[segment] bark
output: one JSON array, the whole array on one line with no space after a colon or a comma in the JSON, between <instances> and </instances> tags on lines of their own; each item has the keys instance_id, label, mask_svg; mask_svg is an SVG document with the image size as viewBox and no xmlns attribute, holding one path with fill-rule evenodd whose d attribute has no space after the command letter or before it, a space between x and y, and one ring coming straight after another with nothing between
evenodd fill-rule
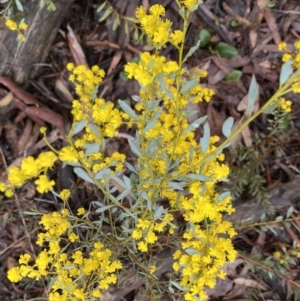
<instances>
[{"instance_id":1,"label":"bark","mask_svg":"<svg viewBox=\"0 0 300 301\"><path fill-rule=\"evenodd\" d=\"M12 32L2 23L0 29L0 75L9 77L25 88L28 84L30 79L32 79L38 75L40 67L46 60L48 56L54 40L65 14L67 10L73 2L73 0L61 0L53 1L56 6L56 11L52 12L47 10L46 4L42 9L40 6L40 0L36 0L32 1L28 1L24 6L29 9L27 15L26 13L25 21L28 25L25 36L27 40L18 47L17 32Z\"/></svg>"}]
</instances>

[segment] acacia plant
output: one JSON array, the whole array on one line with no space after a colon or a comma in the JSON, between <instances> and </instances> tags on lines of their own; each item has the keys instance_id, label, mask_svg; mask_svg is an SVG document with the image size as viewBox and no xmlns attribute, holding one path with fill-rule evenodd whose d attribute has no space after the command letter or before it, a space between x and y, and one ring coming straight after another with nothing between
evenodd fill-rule
<instances>
[{"instance_id":1,"label":"acacia plant","mask_svg":"<svg viewBox=\"0 0 300 301\"><path fill-rule=\"evenodd\" d=\"M277 107L290 107L290 103L282 98L289 91L300 92L299 71L292 70L299 67L299 41L295 44L296 50L286 61L282 69L279 88L275 94L257 113L253 114L253 107L258 91L258 86L253 76L248 99L249 117L232 133L233 118L228 118L223 125L224 142L218 144L220 137L210 135L209 126L205 115L190 123L185 108L189 103L209 102L214 94L213 90L198 83L206 76L206 71L196 68L189 70L185 67L186 60L198 49L200 41L185 54L184 43L191 14L201 2L196 0L177 0L178 10L183 20L182 29L173 29L170 20L164 19L165 9L160 5L153 5L147 13L144 7L136 9L136 18L155 48L153 52L142 52L138 63L128 63L125 68L128 78L138 81L140 88L139 95L133 95L134 109L124 101L118 100L120 110L111 102L98 97L98 87L106 73L96 65L89 69L69 63L66 68L70 71L69 80L74 83L77 97L73 102L73 122L71 130L65 137L67 145L58 150L49 145L50 150L42 152L35 158L31 156L24 158L19 167L15 166L8 169L8 181L0 184L0 190L8 197L12 197L18 188L33 178L39 193L51 192L63 201L62 211L46 214L32 211L41 215L40 223L41 229L36 244L41 247L39 254L21 254L19 265L10 269L7 274L10 281L18 282L24 278L47 281L49 301L78 300L96 300L128 270L133 270L144 277L152 300L160 299L159 294L165 292L177 299L182 294L185 300L207 300L206 287L214 288L217 278L225 279L226 274L221 268L228 261L233 262L237 255L231 240L235 233L232 223L223 220L223 214L233 212L230 193L226 192L220 194L215 191L216 184L227 179L230 170L224 162L223 150L238 133L262 112L268 112ZM48 175L48 171L59 161L72 166L78 177L94 185L102 192L103 198L93 203L100 218L91 218L90 211L80 207L75 215L68 207L69 190L54 192L55 182ZM172 248L174 261L172 276L168 283L159 281L156 275L156 267L152 260L153 255L161 248ZM113 137L125 137L118 132L121 125L125 125L135 133L134 137L128 136L128 144L136 159L136 164L130 164L124 152L115 152L109 157L106 151L107 142ZM178 61L167 60L159 51L170 42L178 52ZM199 126L203 126L203 136L196 142L194 132ZM134 183L124 174L125 170L137 176ZM130 264L127 258L136 258ZM126 269L124 263L126 257Z\"/></svg>"}]
</instances>

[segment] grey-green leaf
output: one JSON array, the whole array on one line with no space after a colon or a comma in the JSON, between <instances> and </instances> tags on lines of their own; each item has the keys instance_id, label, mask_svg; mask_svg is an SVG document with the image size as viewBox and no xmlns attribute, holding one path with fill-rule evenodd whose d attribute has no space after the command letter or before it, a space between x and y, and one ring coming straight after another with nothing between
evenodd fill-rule
<instances>
[{"instance_id":1,"label":"grey-green leaf","mask_svg":"<svg viewBox=\"0 0 300 301\"><path fill-rule=\"evenodd\" d=\"M174 189L182 191L183 189L183 188L179 183L175 182L168 182L168 185L172 187Z\"/></svg>"},{"instance_id":2,"label":"grey-green leaf","mask_svg":"<svg viewBox=\"0 0 300 301\"><path fill-rule=\"evenodd\" d=\"M16 5L18 10L22 12L24 11L23 7L20 1L21 0L15 0Z\"/></svg>"},{"instance_id":3,"label":"grey-green leaf","mask_svg":"<svg viewBox=\"0 0 300 301\"><path fill-rule=\"evenodd\" d=\"M204 128L204 133L202 137L200 139L200 144L203 155L206 155L207 149L209 145L210 133L210 128L208 123L207 121L204 125L203 130Z\"/></svg>"},{"instance_id":4,"label":"grey-green leaf","mask_svg":"<svg viewBox=\"0 0 300 301\"><path fill-rule=\"evenodd\" d=\"M139 157L140 157L142 156L139 149L138 148L136 144L132 140L128 139L128 142L130 146L132 151L133 151L133 153Z\"/></svg>"},{"instance_id":5,"label":"grey-green leaf","mask_svg":"<svg viewBox=\"0 0 300 301\"><path fill-rule=\"evenodd\" d=\"M193 79L193 80L186 82L183 86L180 91L181 94L182 92L182 94L189 90L198 84L199 84L199 80L197 79Z\"/></svg>"},{"instance_id":6,"label":"grey-green leaf","mask_svg":"<svg viewBox=\"0 0 300 301\"><path fill-rule=\"evenodd\" d=\"M70 134L71 137L75 135L84 129L87 123L87 121L86 120L82 120L80 121L75 123Z\"/></svg>"},{"instance_id":7,"label":"grey-green leaf","mask_svg":"<svg viewBox=\"0 0 300 301\"><path fill-rule=\"evenodd\" d=\"M96 11L97 12L98 12L102 11L106 4L105 0L98 8Z\"/></svg>"},{"instance_id":8,"label":"grey-green leaf","mask_svg":"<svg viewBox=\"0 0 300 301\"><path fill-rule=\"evenodd\" d=\"M293 72L292 63L292 61L290 60L286 62L282 65L280 76L280 86L284 85Z\"/></svg>"},{"instance_id":9,"label":"grey-green leaf","mask_svg":"<svg viewBox=\"0 0 300 301\"><path fill-rule=\"evenodd\" d=\"M199 48L200 44L200 42L202 41L198 40L196 45L190 48L190 49L184 58L183 62L185 62L187 59L188 58Z\"/></svg>"},{"instance_id":10,"label":"grey-green leaf","mask_svg":"<svg viewBox=\"0 0 300 301\"><path fill-rule=\"evenodd\" d=\"M95 210L95 212L100 213L105 211L113 207L115 205L106 205L108 206L104 206L99 208Z\"/></svg>"},{"instance_id":11,"label":"grey-green leaf","mask_svg":"<svg viewBox=\"0 0 300 301\"><path fill-rule=\"evenodd\" d=\"M88 175L86 171L79 167L75 167L77 168L74 168L74 172L81 178L86 181L94 184L93 178L92 180L89 175Z\"/></svg>"},{"instance_id":12,"label":"grey-green leaf","mask_svg":"<svg viewBox=\"0 0 300 301\"><path fill-rule=\"evenodd\" d=\"M102 16L99 20L99 22L101 22L105 20L113 11L110 7L108 7Z\"/></svg>"},{"instance_id":13,"label":"grey-green leaf","mask_svg":"<svg viewBox=\"0 0 300 301\"><path fill-rule=\"evenodd\" d=\"M228 117L230 118L227 118L223 124L222 128L222 132L225 137L228 138L230 136L232 128L234 121L233 117Z\"/></svg>"},{"instance_id":14,"label":"grey-green leaf","mask_svg":"<svg viewBox=\"0 0 300 301\"><path fill-rule=\"evenodd\" d=\"M255 75L252 75L252 77L249 89L248 96L248 116L252 115L254 109L254 105L258 97L259 93L259 87L256 80Z\"/></svg>"},{"instance_id":15,"label":"grey-green leaf","mask_svg":"<svg viewBox=\"0 0 300 301\"><path fill-rule=\"evenodd\" d=\"M204 175L198 174L188 174L187 177L193 179L200 181L211 181L211 178L208 177Z\"/></svg>"},{"instance_id":16,"label":"grey-green leaf","mask_svg":"<svg viewBox=\"0 0 300 301\"><path fill-rule=\"evenodd\" d=\"M219 204L221 202L231 194L229 193L231 192L227 191L225 192L224 192L220 195L219 196L216 201L215 204Z\"/></svg>"},{"instance_id":17,"label":"grey-green leaf","mask_svg":"<svg viewBox=\"0 0 300 301\"><path fill-rule=\"evenodd\" d=\"M134 111L126 102L119 99L118 102L120 106L124 111L126 113L132 118L136 121L139 122L139 118Z\"/></svg>"},{"instance_id":18,"label":"grey-green leaf","mask_svg":"<svg viewBox=\"0 0 300 301\"><path fill-rule=\"evenodd\" d=\"M111 170L108 168L106 168L100 171L95 175L95 179L100 180L103 178L108 178L110 176Z\"/></svg>"}]
</instances>

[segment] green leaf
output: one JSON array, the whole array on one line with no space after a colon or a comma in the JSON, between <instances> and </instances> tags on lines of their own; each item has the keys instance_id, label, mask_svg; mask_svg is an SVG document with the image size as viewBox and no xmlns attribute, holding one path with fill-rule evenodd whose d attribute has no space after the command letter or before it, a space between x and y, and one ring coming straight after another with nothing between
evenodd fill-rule
<instances>
[{"instance_id":1,"label":"green leaf","mask_svg":"<svg viewBox=\"0 0 300 301\"><path fill-rule=\"evenodd\" d=\"M136 146L138 145L135 145L134 141L133 141L129 139L128 138L128 142L130 146L132 151L136 156L141 157L142 157L142 156L138 147Z\"/></svg>"},{"instance_id":2,"label":"green leaf","mask_svg":"<svg viewBox=\"0 0 300 301\"><path fill-rule=\"evenodd\" d=\"M187 174L187 177L195 180L207 182L205 181L211 181L211 178L208 177L204 175L198 174Z\"/></svg>"},{"instance_id":3,"label":"green leaf","mask_svg":"<svg viewBox=\"0 0 300 301\"><path fill-rule=\"evenodd\" d=\"M172 100L174 100L174 95L166 88L165 75L166 74L162 74L158 76L157 79L159 82L161 86L161 87L167 96Z\"/></svg>"},{"instance_id":4,"label":"green leaf","mask_svg":"<svg viewBox=\"0 0 300 301\"><path fill-rule=\"evenodd\" d=\"M280 86L284 85L288 79L292 74L293 73L292 62L290 59L289 61L285 62L282 66L280 76Z\"/></svg>"},{"instance_id":5,"label":"green leaf","mask_svg":"<svg viewBox=\"0 0 300 301\"><path fill-rule=\"evenodd\" d=\"M131 183L130 178L126 177L128 176L123 175L123 179L125 184L125 188L128 188L126 189L131 190L132 186L131 188Z\"/></svg>"},{"instance_id":6,"label":"green leaf","mask_svg":"<svg viewBox=\"0 0 300 301\"><path fill-rule=\"evenodd\" d=\"M201 117L192 122L182 133L181 131L181 135L184 135L192 130L196 129L197 128L204 122L207 120L207 116L202 116L204 117Z\"/></svg>"},{"instance_id":7,"label":"green leaf","mask_svg":"<svg viewBox=\"0 0 300 301\"><path fill-rule=\"evenodd\" d=\"M230 195L230 192L228 191L226 192L224 192L220 195L219 196L215 202L216 205L220 203L221 202Z\"/></svg>"},{"instance_id":8,"label":"green leaf","mask_svg":"<svg viewBox=\"0 0 300 301\"><path fill-rule=\"evenodd\" d=\"M184 189L183 188L179 183L175 182L168 182L168 185L172 187L173 189L183 191Z\"/></svg>"},{"instance_id":9,"label":"green leaf","mask_svg":"<svg viewBox=\"0 0 300 301\"><path fill-rule=\"evenodd\" d=\"M28 211L23 211L24 214L29 215L33 215L31 216L37 215L41 215L41 213L34 212Z\"/></svg>"},{"instance_id":10,"label":"green leaf","mask_svg":"<svg viewBox=\"0 0 300 301\"><path fill-rule=\"evenodd\" d=\"M136 24L139 24L140 23L139 20L135 19L137 18L128 17L124 17L124 19Z\"/></svg>"},{"instance_id":11,"label":"green leaf","mask_svg":"<svg viewBox=\"0 0 300 301\"><path fill-rule=\"evenodd\" d=\"M278 107L278 103L276 103L278 102L274 103L265 108L263 111L264 114L269 114L273 113L276 108Z\"/></svg>"},{"instance_id":12,"label":"green leaf","mask_svg":"<svg viewBox=\"0 0 300 301\"><path fill-rule=\"evenodd\" d=\"M252 115L254 109L254 105L259 95L259 87L256 80L255 75L252 75L252 77L248 93L248 116Z\"/></svg>"},{"instance_id":13,"label":"green leaf","mask_svg":"<svg viewBox=\"0 0 300 301\"><path fill-rule=\"evenodd\" d=\"M112 28L114 32L120 24L120 21L119 16L118 14L115 20L114 20Z\"/></svg>"},{"instance_id":14,"label":"green leaf","mask_svg":"<svg viewBox=\"0 0 300 301\"><path fill-rule=\"evenodd\" d=\"M105 20L113 11L110 7L108 7L102 16L99 20L99 22L101 22Z\"/></svg>"},{"instance_id":15,"label":"green leaf","mask_svg":"<svg viewBox=\"0 0 300 301\"><path fill-rule=\"evenodd\" d=\"M228 74L225 78L226 81L230 82L234 82L238 80L242 76L242 72L238 70L233 70L232 72Z\"/></svg>"},{"instance_id":16,"label":"green leaf","mask_svg":"<svg viewBox=\"0 0 300 301\"><path fill-rule=\"evenodd\" d=\"M209 145L210 133L210 128L208 122L206 122L203 127L204 131L203 137L200 138L200 144L203 155L206 155L207 149Z\"/></svg>"},{"instance_id":17,"label":"green leaf","mask_svg":"<svg viewBox=\"0 0 300 301\"><path fill-rule=\"evenodd\" d=\"M154 220L155 220L159 219L163 216L161 215L167 211L162 207L164 206L160 206L155 209Z\"/></svg>"},{"instance_id":18,"label":"green leaf","mask_svg":"<svg viewBox=\"0 0 300 301\"><path fill-rule=\"evenodd\" d=\"M95 11L98 12L102 11L105 6L106 6L106 2L104 2L98 7L99 8Z\"/></svg>"},{"instance_id":19,"label":"green leaf","mask_svg":"<svg viewBox=\"0 0 300 301\"><path fill-rule=\"evenodd\" d=\"M205 47L209 42L211 38L211 34L205 29L202 29L199 34L198 36L200 40L200 47Z\"/></svg>"},{"instance_id":20,"label":"green leaf","mask_svg":"<svg viewBox=\"0 0 300 301\"><path fill-rule=\"evenodd\" d=\"M223 124L222 128L222 132L225 137L228 138L230 136L232 128L234 121L233 117L228 117L230 118L227 118Z\"/></svg>"},{"instance_id":21,"label":"green leaf","mask_svg":"<svg viewBox=\"0 0 300 301\"><path fill-rule=\"evenodd\" d=\"M185 17L185 8L183 5L179 11L178 11L180 15L184 20Z\"/></svg>"},{"instance_id":22,"label":"green leaf","mask_svg":"<svg viewBox=\"0 0 300 301\"><path fill-rule=\"evenodd\" d=\"M95 210L95 212L100 213L105 211L113 207L115 205L106 205L108 206L104 206Z\"/></svg>"},{"instance_id":23,"label":"green leaf","mask_svg":"<svg viewBox=\"0 0 300 301\"><path fill-rule=\"evenodd\" d=\"M24 11L23 7L20 1L21 0L15 0L16 5L18 10L22 12Z\"/></svg>"},{"instance_id":24,"label":"green leaf","mask_svg":"<svg viewBox=\"0 0 300 301\"><path fill-rule=\"evenodd\" d=\"M112 176L112 179L124 188L127 188L126 185L120 178L116 176Z\"/></svg>"},{"instance_id":25,"label":"green leaf","mask_svg":"<svg viewBox=\"0 0 300 301\"><path fill-rule=\"evenodd\" d=\"M101 134L97 125L93 124L88 124L88 127L91 133L93 133L98 137L96 138L101 138Z\"/></svg>"},{"instance_id":26,"label":"green leaf","mask_svg":"<svg viewBox=\"0 0 300 301\"><path fill-rule=\"evenodd\" d=\"M136 121L139 122L139 118L133 110L126 102L119 99L118 102L120 106L124 111L126 113L132 118Z\"/></svg>"},{"instance_id":27,"label":"green leaf","mask_svg":"<svg viewBox=\"0 0 300 301\"><path fill-rule=\"evenodd\" d=\"M195 46L191 47L187 54L186 55L183 60L184 63L187 59L188 58L199 48L200 44L200 42L202 41L198 40Z\"/></svg>"},{"instance_id":28,"label":"green leaf","mask_svg":"<svg viewBox=\"0 0 300 301\"><path fill-rule=\"evenodd\" d=\"M86 156L93 153L98 153L100 149L100 144L98 143L88 143L84 145L85 150L86 148L85 155Z\"/></svg>"},{"instance_id":29,"label":"green leaf","mask_svg":"<svg viewBox=\"0 0 300 301\"><path fill-rule=\"evenodd\" d=\"M133 36L134 40L137 41L139 37L138 32L138 28L135 28Z\"/></svg>"},{"instance_id":30,"label":"green leaf","mask_svg":"<svg viewBox=\"0 0 300 301\"><path fill-rule=\"evenodd\" d=\"M95 175L95 179L100 180L104 178L108 178L110 176L111 170L108 168L106 168L100 171Z\"/></svg>"},{"instance_id":31,"label":"green leaf","mask_svg":"<svg viewBox=\"0 0 300 301\"><path fill-rule=\"evenodd\" d=\"M199 84L199 80L197 79L193 79L193 80L186 82L183 86L180 91L181 94L182 92L182 94L194 87Z\"/></svg>"},{"instance_id":32,"label":"green leaf","mask_svg":"<svg viewBox=\"0 0 300 301\"><path fill-rule=\"evenodd\" d=\"M189 288L185 288L181 286L180 287L180 283L179 285L178 283L171 280L170 279L170 283L178 289L182 291L187 291L188 289Z\"/></svg>"},{"instance_id":33,"label":"green leaf","mask_svg":"<svg viewBox=\"0 0 300 301\"><path fill-rule=\"evenodd\" d=\"M134 165L133 167L130 163L126 162L125 163L126 167L131 171L136 174L137 174L137 171L134 167Z\"/></svg>"},{"instance_id":34,"label":"green leaf","mask_svg":"<svg viewBox=\"0 0 300 301\"><path fill-rule=\"evenodd\" d=\"M83 168L76 167L75 169L74 167L74 172L81 178L86 181L91 183L94 184L94 182L87 173L87 172L82 169Z\"/></svg>"},{"instance_id":35,"label":"green leaf","mask_svg":"<svg viewBox=\"0 0 300 301\"><path fill-rule=\"evenodd\" d=\"M215 48L215 49L219 54L221 57L230 59L231 58L236 57L238 53L236 49L235 48L231 46L226 43L222 42L219 42Z\"/></svg>"},{"instance_id":36,"label":"green leaf","mask_svg":"<svg viewBox=\"0 0 300 301\"><path fill-rule=\"evenodd\" d=\"M81 120L81 121L74 123L71 130L70 134L70 138L71 137L82 131L85 127L87 123L87 121L85 120Z\"/></svg>"},{"instance_id":37,"label":"green leaf","mask_svg":"<svg viewBox=\"0 0 300 301\"><path fill-rule=\"evenodd\" d=\"M128 23L129 22L125 21L125 32L126 36L129 36L129 30Z\"/></svg>"}]
</instances>

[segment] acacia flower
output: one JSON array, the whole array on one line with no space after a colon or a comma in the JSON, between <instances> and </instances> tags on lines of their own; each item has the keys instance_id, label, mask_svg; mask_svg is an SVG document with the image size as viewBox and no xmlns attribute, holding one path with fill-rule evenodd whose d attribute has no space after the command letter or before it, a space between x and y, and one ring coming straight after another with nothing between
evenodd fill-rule
<instances>
[{"instance_id":1,"label":"acacia flower","mask_svg":"<svg viewBox=\"0 0 300 301\"><path fill-rule=\"evenodd\" d=\"M64 162L67 161L77 163L78 161L78 154L76 150L76 149L71 146L65 146L67 147L63 147L59 152L59 159Z\"/></svg>"},{"instance_id":2,"label":"acacia flower","mask_svg":"<svg viewBox=\"0 0 300 301\"><path fill-rule=\"evenodd\" d=\"M22 276L20 274L20 268L18 267L14 267L10 269L7 274L8 279L12 282L19 282L22 278Z\"/></svg>"},{"instance_id":3,"label":"acacia flower","mask_svg":"<svg viewBox=\"0 0 300 301\"><path fill-rule=\"evenodd\" d=\"M51 191L53 187L55 184L54 180L49 180L47 176L46 175L42 175L34 182L37 186L37 191L40 193L45 193Z\"/></svg>"}]
</instances>

